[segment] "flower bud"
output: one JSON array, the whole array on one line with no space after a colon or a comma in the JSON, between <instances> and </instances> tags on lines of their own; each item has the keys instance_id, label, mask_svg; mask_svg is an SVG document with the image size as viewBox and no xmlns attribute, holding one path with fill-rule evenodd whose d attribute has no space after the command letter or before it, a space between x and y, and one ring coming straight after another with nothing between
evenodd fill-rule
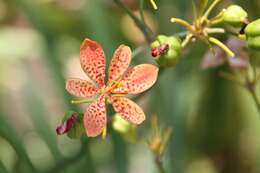
<instances>
[{"instance_id":1,"label":"flower bud","mask_svg":"<svg viewBox=\"0 0 260 173\"><path fill-rule=\"evenodd\" d=\"M256 50L260 50L260 36L256 37L249 37L247 41L248 45L248 47L249 47Z\"/></svg>"},{"instance_id":2,"label":"flower bud","mask_svg":"<svg viewBox=\"0 0 260 173\"><path fill-rule=\"evenodd\" d=\"M237 5L230 5L224 12L223 17L223 21L230 24L234 25L238 25L243 23L247 19L248 15L246 11L244 9Z\"/></svg>"},{"instance_id":3,"label":"flower bud","mask_svg":"<svg viewBox=\"0 0 260 173\"><path fill-rule=\"evenodd\" d=\"M121 117L119 114L115 114L113 117L112 125L114 130L122 134L124 134L128 133L131 128L132 128L132 124L131 124L122 118Z\"/></svg>"},{"instance_id":4,"label":"flower bud","mask_svg":"<svg viewBox=\"0 0 260 173\"><path fill-rule=\"evenodd\" d=\"M248 47L252 48L253 49L260 50L260 19L256 20L247 25L246 29L245 27L245 32L247 39Z\"/></svg>"},{"instance_id":5,"label":"flower bud","mask_svg":"<svg viewBox=\"0 0 260 173\"><path fill-rule=\"evenodd\" d=\"M260 36L260 19L258 19L254 21L250 23L249 23L245 29L245 33L247 37L249 37Z\"/></svg>"},{"instance_id":6,"label":"flower bud","mask_svg":"<svg viewBox=\"0 0 260 173\"><path fill-rule=\"evenodd\" d=\"M174 66L178 63L180 53L182 48L181 43L181 41L176 37L172 36L168 37L164 35L158 35L155 41L150 45L151 47L151 52L153 57L156 57L156 60L159 65L167 67Z\"/></svg>"},{"instance_id":7,"label":"flower bud","mask_svg":"<svg viewBox=\"0 0 260 173\"><path fill-rule=\"evenodd\" d=\"M116 113L113 117L112 122L112 126L115 131L121 134L124 139L129 142L132 143L136 142L137 138L137 134L136 125L132 124L127 121L123 119L119 113Z\"/></svg>"}]
</instances>

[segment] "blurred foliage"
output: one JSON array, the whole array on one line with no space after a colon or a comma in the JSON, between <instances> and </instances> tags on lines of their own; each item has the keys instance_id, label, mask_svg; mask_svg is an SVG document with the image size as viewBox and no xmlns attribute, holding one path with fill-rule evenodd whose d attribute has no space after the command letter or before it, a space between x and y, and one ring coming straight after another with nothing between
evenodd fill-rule
<instances>
[{"instance_id":1,"label":"blurred foliage","mask_svg":"<svg viewBox=\"0 0 260 173\"><path fill-rule=\"evenodd\" d=\"M64 84L65 78L84 75L79 66L79 45L84 38L88 37L101 43L105 50L107 58L111 58L114 49L121 43L130 45L132 49L143 47L144 38L140 38L140 33L126 16L123 10L118 8L111 0L75 0L71 1L57 0L0 0L0 127L0 173L34 173L38 172L55 173L60 172L64 173L85 172L93 173L98 172L116 172L120 173L133 172L156 172L152 156L147 147L142 141L138 143L129 143L121 135L109 128L108 137L104 140L98 138L90 139L84 136L79 140L72 140L64 136L57 136L54 129L61 121L66 110L85 110L81 107L76 107L70 104L71 97L65 90ZM138 127L139 137L144 137L149 131L149 120L152 114L158 115L160 123L173 128L173 135L170 139L170 145L163 159L167 172L186 173L228 173L232 172L241 173L258 173L260 169L260 141L258 135L260 128L260 121L254 104L249 94L243 89L219 77L218 73L227 67L221 67L208 70L200 70L200 64L201 60L206 51L206 46L202 44L196 44L185 50L182 61L174 68L162 70L158 81L152 89L142 96L139 102L145 109L147 120L144 124ZM170 17L177 16L190 20L192 15L192 7L189 0L157 0L158 10L153 10L148 1L144 3L145 14L150 18L155 33L170 35L182 29L170 23ZM254 19L260 16L260 5L259 0L239 0L235 1L248 10L250 19ZM134 63L151 62L150 50L146 49L135 57ZM123 0L131 10L138 10L139 0ZM232 2L227 0L222 2L219 8ZM109 108L109 115L114 115L113 111Z\"/></svg>"}]
</instances>

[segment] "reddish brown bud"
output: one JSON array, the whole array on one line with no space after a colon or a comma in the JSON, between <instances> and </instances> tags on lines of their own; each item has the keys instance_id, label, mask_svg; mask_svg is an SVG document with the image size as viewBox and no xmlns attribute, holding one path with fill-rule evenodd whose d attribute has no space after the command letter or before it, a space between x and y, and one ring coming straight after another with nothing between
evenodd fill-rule
<instances>
[{"instance_id":1,"label":"reddish brown bud","mask_svg":"<svg viewBox=\"0 0 260 173\"><path fill-rule=\"evenodd\" d=\"M64 121L62 125L61 125L56 128L56 132L59 136L60 135L67 133L70 129L72 129L77 120L78 116L77 118L77 114L76 112L72 114L71 117L70 117L66 120Z\"/></svg>"},{"instance_id":2,"label":"reddish brown bud","mask_svg":"<svg viewBox=\"0 0 260 173\"><path fill-rule=\"evenodd\" d=\"M151 55L154 57L156 57L165 53L169 50L169 45L167 44L162 44L159 46L151 49Z\"/></svg>"}]
</instances>

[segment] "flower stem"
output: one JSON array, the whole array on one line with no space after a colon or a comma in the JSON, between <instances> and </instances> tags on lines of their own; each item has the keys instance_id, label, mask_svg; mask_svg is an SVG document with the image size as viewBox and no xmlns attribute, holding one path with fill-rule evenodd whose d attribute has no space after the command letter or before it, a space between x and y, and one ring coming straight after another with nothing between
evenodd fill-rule
<instances>
[{"instance_id":1,"label":"flower stem","mask_svg":"<svg viewBox=\"0 0 260 173\"><path fill-rule=\"evenodd\" d=\"M139 5L140 14L141 18L141 21L146 25L144 14L144 0L140 0Z\"/></svg>"},{"instance_id":2,"label":"flower stem","mask_svg":"<svg viewBox=\"0 0 260 173\"><path fill-rule=\"evenodd\" d=\"M209 21L211 25L216 25L222 22L223 20L223 18L224 12L227 10L223 9L218 15L211 19Z\"/></svg>"},{"instance_id":3,"label":"flower stem","mask_svg":"<svg viewBox=\"0 0 260 173\"><path fill-rule=\"evenodd\" d=\"M158 169L160 173L166 173L166 172L163 166L163 163L160 156L156 156L155 158L155 162Z\"/></svg>"},{"instance_id":4,"label":"flower stem","mask_svg":"<svg viewBox=\"0 0 260 173\"><path fill-rule=\"evenodd\" d=\"M153 40L154 36L154 35L151 29L135 15L133 14L131 10L122 3L121 0L114 0L115 4L119 7L123 9L132 19L135 23L137 27L141 30L145 37L147 42L149 43Z\"/></svg>"},{"instance_id":5,"label":"flower stem","mask_svg":"<svg viewBox=\"0 0 260 173\"><path fill-rule=\"evenodd\" d=\"M255 66L253 65L252 64L253 80L250 80L249 73L246 79L246 83L245 84L246 88L250 93L251 94L256 105L259 113L260 115L260 101L257 96L256 90L256 86L258 81L257 71Z\"/></svg>"},{"instance_id":6,"label":"flower stem","mask_svg":"<svg viewBox=\"0 0 260 173\"><path fill-rule=\"evenodd\" d=\"M214 0L213 2L209 7L205 13L202 18L207 19L209 15L215 7L220 1L221 0Z\"/></svg>"},{"instance_id":7,"label":"flower stem","mask_svg":"<svg viewBox=\"0 0 260 173\"><path fill-rule=\"evenodd\" d=\"M259 114L260 112L260 101L257 96L256 91L255 89L249 89L248 87L248 90L252 96L255 103L257 107Z\"/></svg>"}]
</instances>

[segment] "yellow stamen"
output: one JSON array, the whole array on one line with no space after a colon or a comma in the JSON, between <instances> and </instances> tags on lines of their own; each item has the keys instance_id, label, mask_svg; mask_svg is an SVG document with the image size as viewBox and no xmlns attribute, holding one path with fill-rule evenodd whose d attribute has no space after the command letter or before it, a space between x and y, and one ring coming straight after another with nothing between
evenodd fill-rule
<instances>
[{"instance_id":1,"label":"yellow stamen","mask_svg":"<svg viewBox=\"0 0 260 173\"><path fill-rule=\"evenodd\" d=\"M71 104L76 104L89 103L93 102L93 100L71 100Z\"/></svg>"},{"instance_id":2,"label":"yellow stamen","mask_svg":"<svg viewBox=\"0 0 260 173\"><path fill-rule=\"evenodd\" d=\"M221 0L214 0L203 16L202 18L205 19L207 19L210 14L215 7L220 1Z\"/></svg>"},{"instance_id":3,"label":"yellow stamen","mask_svg":"<svg viewBox=\"0 0 260 173\"><path fill-rule=\"evenodd\" d=\"M105 139L107 134L107 127L105 127L102 132L102 139Z\"/></svg>"},{"instance_id":4,"label":"yellow stamen","mask_svg":"<svg viewBox=\"0 0 260 173\"><path fill-rule=\"evenodd\" d=\"M150 4L151 3L153 8L156 10L158 9L158 8L154 0L150 0Z\"/></svg>"},{"instance_id":5,"label":"yellow stamen","mask_svg":"<svg viewBox=\"0 0 260 173\"><path fill-rule=\"evenodd\" d=\"M227 9L223 9L218 15L213 18L209 20L211 25L216 25L222 22L223 20L223 16L226 10Z\"/></svg>"},{"instance_id":6,"label":"yellow stamen","mask_svg":"<svg viewBox=\"0 0 260 173\"><path fill-rule=\"evenodd\" d=\"M189 23L182 19L176 18L172 18L169 20L173 23L177 23L181 25L191 32L193 33L194 31L192 25L189 24Z\"/></svg>"},{"instance_id":7,"label":"yellow stamen","mask_svg":"<svg viewBox=\"0 0 260 173\"><path fill-rule=\"evenodd\" d=\"M187 46L190 42L193 36L192 34L188 34L182 43L182 46L183 48Z\"/></svg>"},{"instance_id":8,"label":"yellow stamen","mask_svg":"<svg viewBox=\"0 0 260 173\"><path fill-rule=\"evenodd\" d=\"M230 57L234 57L235 55L227 46L220 41L213 37L209 37L209 41L214 44L218 46L226 52Z\"/></svg>"}]
</instances>

